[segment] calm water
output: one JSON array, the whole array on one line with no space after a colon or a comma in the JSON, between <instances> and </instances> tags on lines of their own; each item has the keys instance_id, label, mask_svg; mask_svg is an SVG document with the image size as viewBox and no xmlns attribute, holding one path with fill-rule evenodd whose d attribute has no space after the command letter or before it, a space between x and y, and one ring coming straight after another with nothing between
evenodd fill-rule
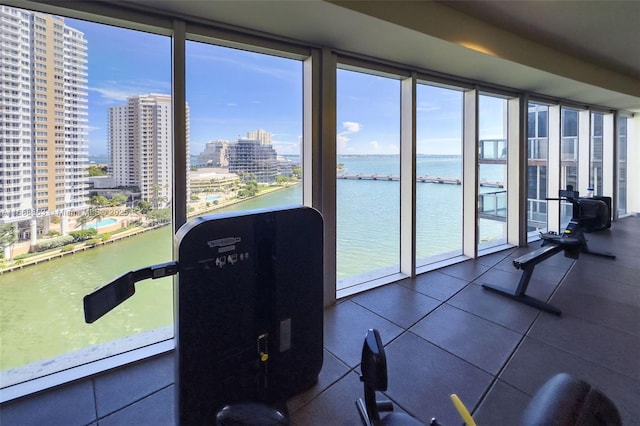
<instances>
[{"instance_id":1,"label":"calm water","mask_svg":"<svg viewBox=\"0 0 640 426\"><path fill-rule=\"evenodd\" d=\"M129 270L172 260L172 228L166 227L119 242L0 276L0 371L53 357L79 349L172 324L172 278L143 281L136 286L136 295L94 324L85 325L82 308L82 296ZM338 279L399 263L399 182L337 180L338 223ZM454 250L461 245L461 228L459 215L451 214L461 209L460 186L419 183L417 187L418 211L417 225L419 258ZM345 165L342 173L381 174L399 174L399 157L342 157L337 160ZM220 211L232 211L302 203L302 185L293 187L225 208ZM418 158L418 174L451 178L460 178L460 158L450 158ZM481 176L493 180L501 172L496 168L494 176Z\"/></svg>"}]
</instances>

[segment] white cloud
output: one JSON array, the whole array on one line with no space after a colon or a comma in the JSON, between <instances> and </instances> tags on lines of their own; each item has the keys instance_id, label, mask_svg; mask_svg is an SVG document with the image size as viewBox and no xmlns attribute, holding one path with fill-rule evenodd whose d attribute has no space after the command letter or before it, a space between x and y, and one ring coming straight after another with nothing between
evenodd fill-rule
<instances>
[{"instance_id":1,"label":"white cloud","mask_svg":"<svg viewBox=\"0 0 640 426\"><path fill-rule=\"evenodd\" d=\"M359 132L361 127L360 123L356 122L351 122L347 121L342 123L343 127L345 130L345 132L352 133Z\"/></svg>"},{"instance_id":2,"label":"white cloud","mask_svg":"<svg viewBox=\"0 0 640 426\"><path fill-rule=\"evenodd\" d=\"M88 90L99 94L101 98L100 103L108 105L118 104L126 101L128 97L139 95L144 95L152 93L160 93L167 94L171 93L171 82L152 80L125 81L102 81L100 86L93 86L88 88Z\"/></svg>"},{"instance_id":3,"label":"white cloud","mask_svg":"<svg viewBox=\"0 0 640 426\"><path fill-rule=\"evenodd\" d=\"M343 153L350 151L350 147L348 145L350 138L346 135L359 132L361 128L361 124L357 122L346 121L342 123L343 131L337 134L336 137L338 152Z\"/></svg>"}]
</instances>

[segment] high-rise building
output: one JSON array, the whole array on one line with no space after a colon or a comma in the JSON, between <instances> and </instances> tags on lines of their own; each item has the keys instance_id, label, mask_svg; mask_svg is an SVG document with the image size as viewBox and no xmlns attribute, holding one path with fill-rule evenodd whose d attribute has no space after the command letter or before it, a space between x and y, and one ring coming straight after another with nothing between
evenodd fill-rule
<instances>
[{"instance_id":1,"label":"high-rise building","mask_svg":"<svg viewBox=\"0 0 640 426\"><path fill-rule=\"evenodd\" d=\"M216 141L211 141L206 143L205 150L198 155L198 166L219 167L229 167L228 153L229 149L229 141L219 140Z\"/></svg>"},{"instance_id":2,"label":"high-rise building","mask_svg":"<svg viewBox=\"0 0 640 426\"><path fill-rule=\"evenodd\" d=\"M48 219L56 214L62 217L62 231L66 233L68 212L85 208L87 200L87 168L88 162L87 137L87 43L83 33L66 25L63 18L0 5L0 106L0 223L31 221L28 232L34 244L39 225L36 218Z\"/></svg>"},{"instance_id":3,"label":"high-rise building","mask_svg":"<svg viewBox=\"0 0 640 426\"><path fill-rule=\"evenodd\" d=\"M271 146L272 144L272 133L270 133L262 129L258 129L258 130L248 132L247 135L247 139L255 140L259 141L261 145L267 145Z\"/></svg>"},{"instance_id":4,"label":"high-rise building","mask_svg":"<svg viewBox=\"0 0 640 426\"><path fill-rule=\"evenodd\" d=\"M234 143L229 145L229 172L238 174L244 181L254 180L260 183L273 183L278 173L278 168L277 153L273 148L271 142L271 134L261 130L249 132L247 138L241 138Z\"/></svg>"},{"instance_id":5,"label":"high-rise building","mask_svg":"<svg viewBox=\"0 0 640 426\"><path fill-rule=\"evenodd\" d=\"M163 208L172 200L172 167L173 163L172 136L171 96L162 94L151 94L128 97L127 104L109 108L109 156L112 174L117 186L136 187L140 190L142 199L150 202L157 208ZM187 126L187 153L189 132ZM188 122L188 106L187 109L187 124Z\"/></svg>"}]
</instances>

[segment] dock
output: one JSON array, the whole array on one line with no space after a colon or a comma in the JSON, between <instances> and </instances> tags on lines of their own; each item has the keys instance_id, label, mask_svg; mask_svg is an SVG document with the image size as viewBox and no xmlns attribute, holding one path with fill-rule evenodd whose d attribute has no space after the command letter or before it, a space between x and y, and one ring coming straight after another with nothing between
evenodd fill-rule
<instances>
[{"instance_id":1,"label":"dock","mask_svg":"<svg viewBox=\"0 0 640 426\"><path fill-rule=\"evenodd\" d=\"M337 179L350 180L363 180L386 181L400 181L400 175L361 174L342 174L337 175ZM449 184L454 185L461 185L462 183L461 179L453 178L446 178L430 176L416 176L416 182L421 183ZM503 188L504 186L503 182L484 180L480 180L479 185L485 187Z\"/></svg>"}]
</instances>

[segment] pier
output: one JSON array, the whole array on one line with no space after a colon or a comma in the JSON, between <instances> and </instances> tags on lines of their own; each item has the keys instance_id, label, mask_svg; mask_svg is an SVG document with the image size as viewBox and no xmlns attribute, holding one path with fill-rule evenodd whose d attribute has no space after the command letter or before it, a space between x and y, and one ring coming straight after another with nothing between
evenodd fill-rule
<instances>
[{"instance_id":1,"label":"pier","mask_svg":"<svg viewBox=\"0 0 640 426\"><path fill-rule=\"evenodd\" d=\"M391 181L400 181L400 175L361 174L339 174L336 179L351 180L368 180ZM415 178L417 183L429 183L444 184L461 185L463 180L455 178L445 178L430 176L419 176ZM503 182L484 180L479 180L479 186L486 187L503 188L504 186Z\"/></svg>"}]
</instances>

